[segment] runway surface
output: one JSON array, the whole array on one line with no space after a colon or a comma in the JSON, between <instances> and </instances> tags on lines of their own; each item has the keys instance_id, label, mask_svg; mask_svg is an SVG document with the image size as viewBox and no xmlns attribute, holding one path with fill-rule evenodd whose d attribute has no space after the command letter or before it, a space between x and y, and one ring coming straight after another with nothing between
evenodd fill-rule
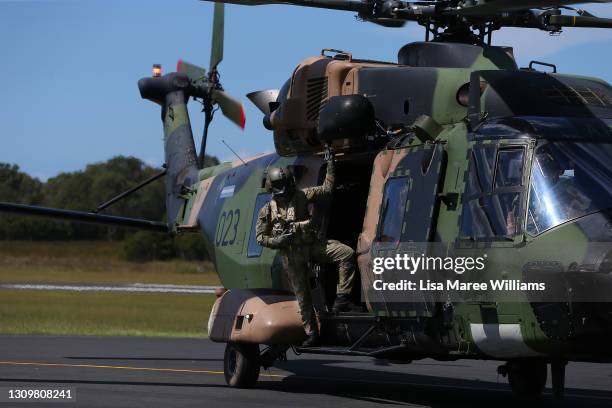
<instances>
[{"instance_id":1,"label":"runway surface","mask_svg":"<svg viewBox=\"0 0 612 408\"><path fill-rule=\"evenodd\" d=\"M497 362L472 361L444 362L424 360L405 365L394 365L365 358L330 357L308 355L296 356L289 351L289 361L268 371L263 371L257 388L250 390L229 389L225 384L223 374L223 344L216 344L207 340L127 337L74 337L0 336L0 387L71 387L76 389L77 401L65 406L94 407L318 407L328 406L353 408L396 405L416 407L500 407L533 406L513 398L505 379L496 375ZM568 367L566 397L562 404L553 399L549 388L537 404L542 407L612 407L612 364L571 363ZM17 403L17 407L49 406L35 403ZM0 408L12 405L0 402Z\"/></svg>"}]
</instances>

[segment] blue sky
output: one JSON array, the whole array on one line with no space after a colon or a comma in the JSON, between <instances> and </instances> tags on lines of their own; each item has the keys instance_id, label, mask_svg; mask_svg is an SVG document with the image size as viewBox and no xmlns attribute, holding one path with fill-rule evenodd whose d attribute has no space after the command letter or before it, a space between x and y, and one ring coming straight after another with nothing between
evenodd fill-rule
<instances>
[{"instance_id":1,"label":"blue sky","mask_svg":"<svg viewBox=\"0 0 612 408\"><path fill-rule=\"evenodd\" d=\"M156 105L140 99L136 83L139 78L150 75L152 63L162 63L165 73L175 69L178 58L208 66L213 4L194 0L72 0L0 1L0 162L14 163L30 174L45 180L60 172L82 169L86 164L107 159L118 154L135 156L157 166L163 162L162 130L159 109ZM242 131L219 114L212 125L208 152L224 159L234 159L221 140L225 141L242 155L273 150L272 135L261 126L262 115L243 95L254 90L279 88L299 62L325 48L345 49L362 58L394 60L398 49L406 43L423 39L421 27L410 25L401 29L387 29L356 21L351 13L283 6L244 7L229 5L226 10L225 58L220 69L225 90L243 100L247 115L246 131ZM494 43L515 46L515 54L522 67L534 58L556 63L561 71L601 77L612 83L612 30L568 29L558 38L536 30L505 29L494 35ZM200 138L203 118L196 103L191 103L190 111L196 139ZM612 4L585 6L603 17L612 17Z\"/></svg>"}]
</instances>

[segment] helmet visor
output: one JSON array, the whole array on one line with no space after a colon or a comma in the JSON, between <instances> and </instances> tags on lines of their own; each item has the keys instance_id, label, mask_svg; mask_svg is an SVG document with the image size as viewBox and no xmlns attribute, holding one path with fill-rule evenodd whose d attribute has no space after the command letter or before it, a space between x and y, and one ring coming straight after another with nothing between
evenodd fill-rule
<instances>
[{"instance_id":1,"label":"helmet visor","mask_svg":"<svg viewBox=\"0 0 612 408\"><path fill-rule=\"evenodd\" d=\"M273 180L271 180L270 185L271 185L271 189L274 194L283 194L285 193L288 182L288 180L284 177L279 179Z\"/></svg>"}]
</instances>

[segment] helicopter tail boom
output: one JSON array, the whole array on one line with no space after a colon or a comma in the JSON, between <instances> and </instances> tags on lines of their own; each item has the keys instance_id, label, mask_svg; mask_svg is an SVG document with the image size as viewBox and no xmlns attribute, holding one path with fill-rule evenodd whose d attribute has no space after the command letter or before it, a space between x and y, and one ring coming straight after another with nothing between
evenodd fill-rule
<instances>
[{"instance_id":1,"label":"helicopter tail boom","mask_svg":"<svg viewBox=\"0 0 612 408\"><path fill-rule=\"evenodd\" d=\"M181 73L172 73L162 77L144 78L139 81L138 85L142 97L162 105L162 118L164 125L164 140L165 162L167 167L166 180L166 200L167 218L170 225L174 224L183 201L180 196L185 193L186 186L193 185L198 179L198 162L187 106L187 101L189 96L190 82L187 76Z\"/></svg>"},{"instance_id":2,"label":"helicopter tail boom","mask_svg":"<svg viewBox=\"0 0 612 408\"><path fill-rule=\"evenodd\" d=\"M195 146L184 93L179 90L166 94L165 103L162 108L164 125L164 141L165 161L167 166L166 187L166 202L167 218L170 224L174 224L183 201L179 196L184 193L185 186L193 185L198 180L198 164Z\"/></svg>"}]
</instances>

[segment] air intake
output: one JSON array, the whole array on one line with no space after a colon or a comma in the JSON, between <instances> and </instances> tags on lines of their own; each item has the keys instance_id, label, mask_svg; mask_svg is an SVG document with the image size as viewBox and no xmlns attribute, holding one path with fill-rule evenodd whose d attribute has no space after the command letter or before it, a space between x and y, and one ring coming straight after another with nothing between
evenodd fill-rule
<instances>
[{"instance_id":1,"label":"air intake","mask_svg":"<svg viewBox=\"0 0 612 408\"><path fill-rule=\"evenodd\" d=\"M306 114L306 118L310 121L316 121L322 108L327 99L328 93L328 82L327 77L317 77L307 79L307 91Z\"/></svg>"}]
</instances>

